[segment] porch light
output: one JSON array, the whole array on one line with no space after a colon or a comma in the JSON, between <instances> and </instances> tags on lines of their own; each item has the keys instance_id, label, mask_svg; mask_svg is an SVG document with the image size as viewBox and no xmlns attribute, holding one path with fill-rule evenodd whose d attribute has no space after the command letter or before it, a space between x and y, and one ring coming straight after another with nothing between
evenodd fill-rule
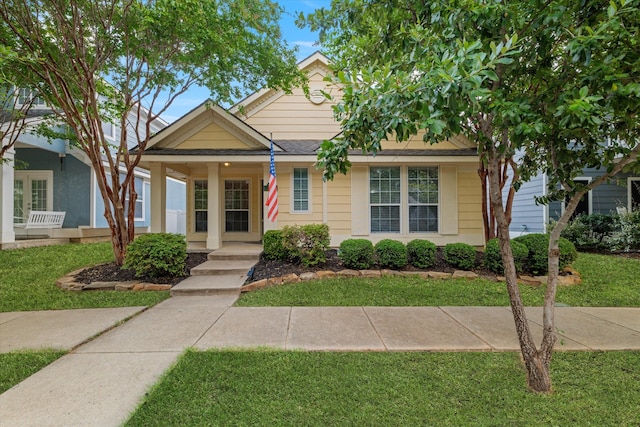
<instances>
[{"instance_id":1,"label":"porch light","mask_svg":"<svg viewBox=\"0 0 640 427\"><path fill-rule=\"evenodd\" d=\"M224 165L226 167L227 167L231 164L229 162L225 162Z\"/></svg>"}]
</instances>

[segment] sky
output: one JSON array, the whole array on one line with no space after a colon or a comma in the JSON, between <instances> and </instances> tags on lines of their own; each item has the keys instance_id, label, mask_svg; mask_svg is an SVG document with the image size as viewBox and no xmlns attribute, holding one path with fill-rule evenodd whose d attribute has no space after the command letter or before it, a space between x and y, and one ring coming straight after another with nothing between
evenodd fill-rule
<instances>
[{"instance_id":1,"label":"sky","mask_svg":"<svg viewBox=\"0 0 640 427\"><path fill-rule=\"evenodd\" d=\"M283 38L288 42L289 46L296 47L298 50L296 55L299 62L321 48L317 43L318 38L317 33L312 32L308 29L300 29L295 25L295 21L300 11L306 14L313 12L316 9L323 7L328 8L330 5L330 0L277 0L277 3L281 5L285 10L281 18L280 23ZM209 97L209 93L207 89L203 88L193 88L176 99L169 108L162 116L167 122L171 123L199 105Z\"/></svg>"}]
</instances>

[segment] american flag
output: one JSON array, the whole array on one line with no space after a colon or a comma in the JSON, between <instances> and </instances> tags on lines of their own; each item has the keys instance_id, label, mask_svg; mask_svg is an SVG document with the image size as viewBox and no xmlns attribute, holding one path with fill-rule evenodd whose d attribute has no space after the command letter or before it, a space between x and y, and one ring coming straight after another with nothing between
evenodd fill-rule
<instances>
[{"instance_id":1,"label":"american flag","mask_svg":"<svg viewBox=\"0 0 640 427\"><path fill-rule=\"evenodd\" d=\"M268 193L267 197L266 204L268 211L268 218L271 222L275 222L277 218L278 214L278 203L277 186L275 166L274 155L273 142L271 139L270 154L270 174L268 188Z\"/></svg>"}]
</instances>

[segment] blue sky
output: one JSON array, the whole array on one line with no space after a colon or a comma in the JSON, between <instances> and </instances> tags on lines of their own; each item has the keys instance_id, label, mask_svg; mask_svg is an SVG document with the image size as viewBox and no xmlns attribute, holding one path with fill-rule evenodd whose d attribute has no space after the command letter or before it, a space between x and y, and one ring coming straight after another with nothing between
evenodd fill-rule
<instances>
[{"instance_id":1,"label":"blue sky","mask_svg":"<svg viewBox=\"0 0 640 427\"><path fill-rule=\"evenodd\" d=\"M308 13L312 12L316 9L323 7L328 8L330 5L330 0L276 0L285 10L280 21L280 24L283 36L290 46L295 46L298 48L297 57L299 62L321 48L317 44L317 34L307 29L300 29L294 24L299 12ZM200 104L209 97L208 89L200 88L193 88L174 101L168 111L163 114L163 118L169 122L173 122Z\"/></svg>"}]
</instances>

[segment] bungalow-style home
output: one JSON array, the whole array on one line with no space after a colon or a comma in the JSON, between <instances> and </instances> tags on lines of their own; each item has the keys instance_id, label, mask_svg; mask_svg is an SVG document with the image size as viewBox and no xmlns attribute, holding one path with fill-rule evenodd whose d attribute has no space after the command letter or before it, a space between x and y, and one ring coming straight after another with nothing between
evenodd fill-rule
<instances>
[{"instance_id":1,"label":"bungalow-style home","mask_svg":"<svg viewBox=\"0 0 640 427\"><path fill-rule=\"evenodd\" d=\"M0 211L0 248L10 248L24 245L23 239L42 237L73 239L87 239L109 236L108 226L103 215L104 205L90 161L83 151L70 145L68 141L60 139L49 141L45 138L27 131L20 135L13 149L8 152L7 160L1 164L0 185L0 197L2 204ZM148 171L140 169L136 172L135 183L137 193L135 226L138 232L147 232L150 224L150 179ZM31 211L47 211L64 212L64 221L61 228L43 229L29 229L24 227ZM36 102L29 113L34 123L49 111L45 104ZM120 128L110 123L104 123L104 130L107 138L116 142L120 136ZM169 217L178 215L185 210L184 203L178 199L167 205ZM185 194L184 182L169 179L165 185L174 194ZM166 126L166 122L158 121L153 125L156 132ZM170 222L173 231L180 232L179 221ZM131 141L132 147L137 141Z\"/></svg>"},{"instance_id":2,"label":"bungalow-style home","mask_svg":"<svg viewBox=\"0 0 640 427\"><path fill-rule=\"evenodd\" d=\"M207 101L155 135L143 155L141 165L150 171L151 189L151 232L165 231L164 211L175 196L163 188L167 176L187 181L187 219L186 234L189 242L198 242L210 249L219 248L227 242L260 242L265 231L295 224L324 223L329 226L332 246L348 238L366 238L376 242L386 237L407 242L417 238L428 239L440 246L455 241L479 246L484 244L481 208L481 190L477 172L478 159L475 145L461 136L432 146L424 143L420 137L401 144L392 141L384 144L382 152L375 156L354 152L349 155L353 165L350 172L327 182L322 181L322 171L316 169L317 151L322 141L337 136L342 129L333 117L332 107L341 97L340 89L329 85L324 79L330 71L328 59L319 52L298 63L309 79L310 97L297 88L290 95L282 91L265 89L253 94L228 110ZM271 141L273 141L279 203L279 214L275 222L269 221L265 207L266 191L265 184L269 182ZM334 100L327 100L320 91L330 92Z\"/></svg>"},{"instance_id":3,"label":"bungalow-style home","mask_svg":"<svg viewBox=\"0 0 640 427\"><path fill-rule=\"evenodd\" d=\"M547 194L547 179L546 174L539 174L528 182L523 183L514 198L510 231L512 237L530 233L546 233L550 221L559 219L564 210L564 202L555 200L547 205L536 204L535 198ZM587 215L596 213L609 215L625 211L630 212L640 209L640 176L627 174L617 175L611 182L605 182L587 193L581 200L573 216L583 214ZM603 170L590 168L584 170L582 175L575 180L585 184L603 174Z\"/></svg>"}]
</instances>

